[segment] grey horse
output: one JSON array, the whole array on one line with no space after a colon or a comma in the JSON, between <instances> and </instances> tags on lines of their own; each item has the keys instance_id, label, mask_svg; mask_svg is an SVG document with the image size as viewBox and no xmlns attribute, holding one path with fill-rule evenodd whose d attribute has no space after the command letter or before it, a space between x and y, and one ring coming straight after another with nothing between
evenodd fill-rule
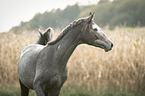
<instances>
[{"instance_id":1,"label":"grey horse","mask_svg":"<svg viewBox=\"0 0 145 96\"><path fill-rule=\"evenodd\" d=\"M86 44L101 48L105 50L105 52L107 52L111 50L113 46L113 44L111 40L107 37L99 27L98 25L93 22L94 13L91 13L88 17L77 19L79 20L74 21L66 27L56 39L50 42L45 46L38 44L34 44L27 47L23 50L26 50L21 53L21 56L18 62L18 73L21 89L21 95L24 96L28 96L29 92L29 89L34 89L37 95L38 96L59 96L60 91L63 85L67 78L67 68L66 66L69 59L76 47L81 44Z\"/></svg>"},{"instance_id":2,"label":"grey horse","mask_svg":"<svg viewBox=\"0 0 145 96\"><path fill-rule=\"evenodd\" d=\"M39 29L39 33L40 35L38 41L37 40L36 44L46 45L48 41L49 42L52 38L53 34L54 33L52 28L50 27L48 28L43 32L40 31L40 29Z\"/></svg>"}]
</instances>

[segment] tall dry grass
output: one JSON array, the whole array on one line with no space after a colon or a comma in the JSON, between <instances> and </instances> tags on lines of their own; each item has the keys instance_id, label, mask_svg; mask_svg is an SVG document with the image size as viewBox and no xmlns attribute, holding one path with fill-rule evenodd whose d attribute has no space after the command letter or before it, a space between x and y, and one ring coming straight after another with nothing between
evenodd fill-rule
<instances>
[{"instance_id":1,"label":"tall dry grass","mask_svg":"<svg viewBox=\"0 0 145 96\"><path fill-rule=\"evenodd\" d=\"M3 83L10 83L14 82L18 79L17 76L17 63L20 56L21 52L22 51L24 47L28 46L28 45L36 42L35 34L29 33L31 34L26 34L18 35L11 33L8 33L4 34L0 34L0 82Z\"/></svg>"},{"instance_id":2,"label":"tall dry grass","mask_svg":"<svg viewBox=\"0 0 145 96\"><path fill-rule=\"evenodd\" d=\"M90 46L86 45L81 45L77 47L70 59L67 66L68 66L68 78L65 84L65 85L72 86L84 86L88 88L88 90L94 90L92 91L102 92L109 89L114 91L118 90L123 91L130 91L135 92L144 93L145 87L145 28L120 28L122 29L117 29L113 31L105 30L104 31L112 40L114 43L114 47L112 51L105 53L104 50ZM0 83L16 83L18 82L17 71L17 62L19 58L20 54L24 47L25 47L30 44L32 44L36 42L38 38L37 34L29 33L31 34L14 35L16 34L1 34L0 37Z\"/></svg>"},{"instance_id":3,"label":"tall dry grass","mask_svg":"<svg viewBox=\"0 0 145 96\"><path fill-rule=\"evenodd\" d=\"M87 86L88 90L93 90L99 92L103 92L103 91L108 89L113 90L129 91L133 91L141 93L145 92L145 28L139 28L135 29L129 28L125 28L127 29L117 29L111 32L107 31L108 30L105 31L112 40L114 42L114 46L113 50L107 53L100 49L84 45L77 48L70 60L68 65L69 73L69 77L67 83L70 85L83 85Z\"/></svg>"}]
</instances>

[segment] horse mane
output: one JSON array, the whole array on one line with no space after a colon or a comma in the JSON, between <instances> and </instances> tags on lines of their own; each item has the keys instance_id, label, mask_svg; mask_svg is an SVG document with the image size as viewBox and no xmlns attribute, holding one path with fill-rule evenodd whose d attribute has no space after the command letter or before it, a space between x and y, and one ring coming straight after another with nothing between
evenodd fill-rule
<instances>
[{"instance_id":1,"label":"horse mane","mask_svg":"<svg viewBox=\"0 0 145 96\"><path fill-rule=\"evenodd\" d=\"M62 39L69 31L77 25L81 24L81 23L85 22L85 19L87 18L80 18L82 19L75 20L63 29L59 36L54 40L49 42L48 41L48 45L53 45Z\"/></svg>"}]
</instances>

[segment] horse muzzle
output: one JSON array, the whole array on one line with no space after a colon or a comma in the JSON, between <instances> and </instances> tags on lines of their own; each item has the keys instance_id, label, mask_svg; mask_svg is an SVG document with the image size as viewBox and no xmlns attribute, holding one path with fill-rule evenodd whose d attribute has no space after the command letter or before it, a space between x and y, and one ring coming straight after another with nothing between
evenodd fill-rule
<instances>
[{"instance_id":1,"label":"horse muzzle","mask_svg":"<svg viewBox=\"0 0 145 96\"><path fill-rule=\"evenodd\" d=\"M95 46L105 50L105 52L107 52L111 50L112 50L112 49L114 45L112 41L108 41L106 42L99 40L95 40L94 44L92 45L96 45Z\"/></svg>"}]
</instances>

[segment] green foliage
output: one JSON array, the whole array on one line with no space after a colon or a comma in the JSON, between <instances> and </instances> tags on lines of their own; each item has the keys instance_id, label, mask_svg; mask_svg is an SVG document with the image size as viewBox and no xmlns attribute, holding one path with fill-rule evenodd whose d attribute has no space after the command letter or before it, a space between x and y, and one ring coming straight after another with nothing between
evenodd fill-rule
<instances>
[{"instance_id":1,"label":"green foliage","mask_svg":"<svg viewBox=\"0 0 145 96\"><path fill-rule=\"evenodd\" d=\"M20 91L20 88L17 86L11 86L7 87L9 86L3 86L3 84L0 88L0 96L21 96L20 93L21 95ZM34 92L35 91L30 90L30 94L29 92L30 95L28 96L36 96Z\"/></svg>"},{"instance_id":2,"label":"green foliage","mask_svg":"<svg viewBox=\"0 0 145 96\"><path fill-rule=\"evenodd\" d=\"M99 3L105 3L111 1L109 0L101 0L97 3L101 4Z\"/></svg>"},{"instance_id":3,"label":"green foliage","mask_svg":"<svg viewBox=\"0 0 145 96\"><path fill-rule=\"evenodd\" d=\"M32 18L29 22L20 22L22 23L18 26L20 27L15 27L11 29L11 31L15 31L13 32L18 33L22 31L19 31L23 29L28 30L34 30L40 28L38 27L43 27L45 29L51 26L51 27L56 28L58 27L61 28L65 27L67 25L75 19L77 18L80 12L80 7L76 4L72 6L67 6L64 10L56 9L58 10L53 10L49 12L47 12L47 11L41 14L42 13L38 13L34 16L33 20Z\"/></svg>"},{"instance_id":4,"label":"green foliage","mask_svg":"<svg viewBox=\"0 0 145 96\"><path fill-rule=\"evenodd\" d=\"M121 91L119 91L115 90L117 91L113 90L106 90L102 93L98 93L97 91L92 90L88 90L88 88L84 86L74 86L72 87L68 86L64 86L62 89L60 96L136 96L136 94L131 92Z\"/></svg>"},{"instance_id":5,"label":"green foliage","mask_svg":"<svg viewBox=\"0 0 145 96\"><path fill-rule=\"evenodd\" d=\"M112 28L113 28L117 26L126 26L130 27L141 26L145 26L145 17L144 19L145 15L145 0L115 0L112 2L106 2L100 3L94 7L94 6L91 8L87 10L82 11L82 13L80 14L83 14L83 15L80 15L80 17L88 14L84 14L83 13L90 13L88 12L93 11L95 12L95 22L98 22L96 23L103 27L107 25L109 25L111 29ZM93 10L92 9L93 7Z\"/></svg>"},{"instance_id":6,"label":"green foliage","mask_svg":"<svg viewBox=\"0 0 145 96\"><path fill-rule=\"evenodd\" d=\"M17 88L13 88L12 90L9 89L12 89L4 86L1 86L0 89L0 96L19 96L19 91L21 91Z\"/></svg>"},{"instance_id":7,"label":"green foliage","mask_svg":"<svg viewBox=\"0 0 145 96\"><path fill-rule=\"evenodd\" d=\"M61 91L60 94L60 96L137 96L133 93L131 93L127 92L129 93L122 91L123 92L117 91L115 92L111 91L107 90L109 91L104 91L103 93L99 93L99 95L95 90L95 92L92 90L88 90L87 87L79 86L75 86L71 87L67 86L64 86ZM10 87L2 86L0 88L0 96L20 96L20 88L15 86L16 87L12 86ZM30 91L29 96L36 96L35 92L31 90Z\"/></svg>"},{"instance_id":8,"label":"green foliage","mask_svg":"<svg viewBox=\"0 0 145 96\"><path fill-rule=\"evenodd\" d=\"M49 12L39 13L36 14L33 19L32 19L28 22L21 22L19 26L14 27L9 31L12 31L16 33L19 33L23 31L24 30L34 30L40 28L38 27L43 27L44 29L49 27L58 28L63 28L67 25L74 20L79 18L82 17L89 16L87 15L91 12L95 12L95 19L94 19L97 24L102 27L106 26L110 25L109 26L111 29L117 26L123 26L132 27L141 26L145 26L145 4L145 0L114 0L113 2L109 2L109 0L101 0L97 5L85 6L78 6L78 4L76 4L72 6L67 6L64 10L56 9L58 10L53 10Z\"/></svg>"}]
</instances>

